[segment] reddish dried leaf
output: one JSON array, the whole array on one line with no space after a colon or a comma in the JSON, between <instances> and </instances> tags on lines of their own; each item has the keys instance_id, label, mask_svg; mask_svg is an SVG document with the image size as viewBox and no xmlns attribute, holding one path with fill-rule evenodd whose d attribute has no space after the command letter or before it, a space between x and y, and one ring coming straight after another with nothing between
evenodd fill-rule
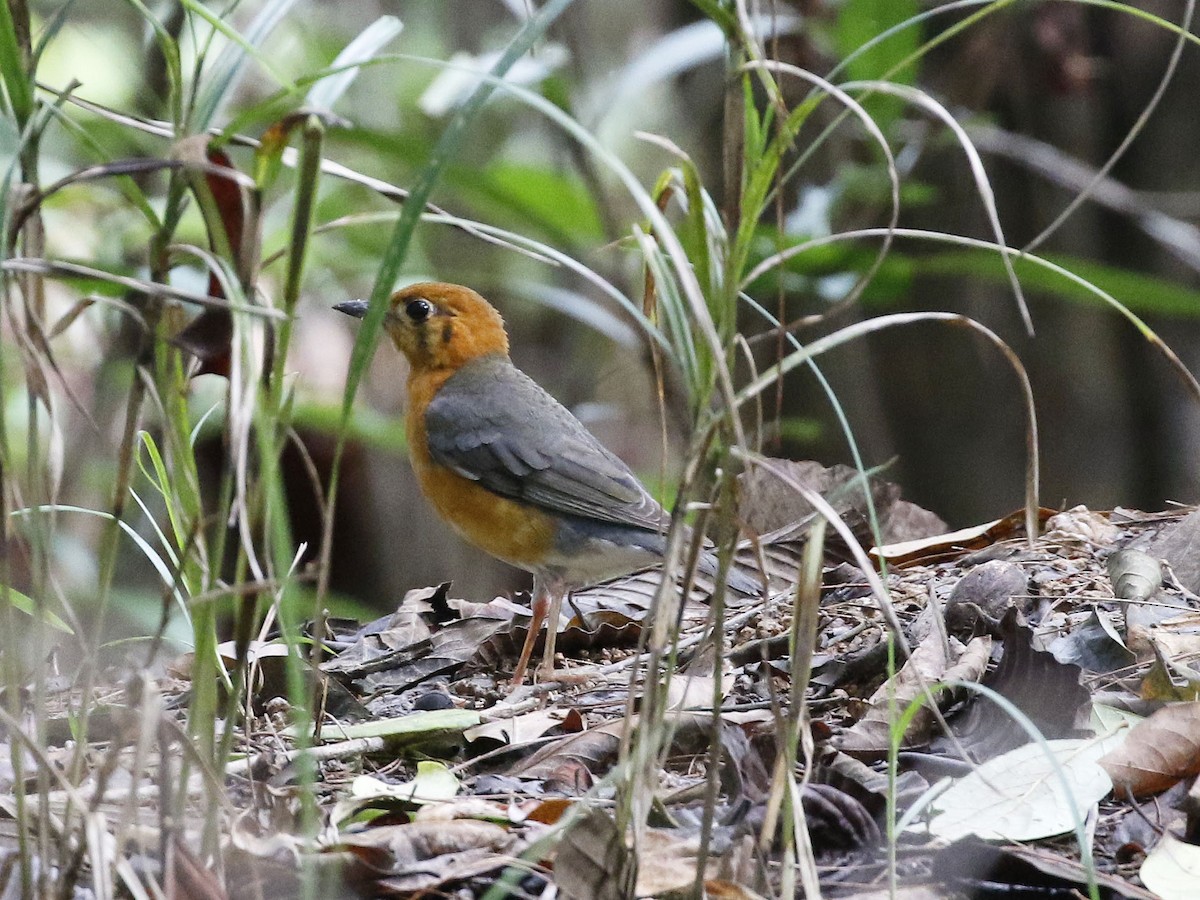
<instances>
[{"instance_id":1,"label":"reddish dried leaf","mask_svg":"<svg viewBox=\"0 0 1200 900\"><path fill-rule=\"evenodd\" d=\"M213 148L210 144L206 151L208 161L214 168L209 168L205 174L206 182L217 207L229 246L236 252L242 243L245 224L246 201L244 189L234 177L226 177L220 173L218 169L227 169L236 173L236 169L230 157L222 150Z\"/></svg>"},{"instance_id":2,"label":"reddish dried leaf","mask_svg":"<svg viewBox=\"0 0 1200 900\"><path fill-rule=\"evenodd\" d=\"M240 272L244 268L243 243L248 207L252 200L236 177L237 170L229 156L222 150L206 146L203 153L209 166L205 169L205 182L218 213L227 244L236 257L233 261ZM201 362L197 374L215 374L228 376L233 328L231 313L228 309L207 309L172 339L172 343L194 356ZM209 273L208 296L224 298L225 294L215 273ZM215 250L220 246L215 236L210 234L210 246ZM223 176L221 169L231 170L231 177Z\"/></svg>"},{"instance_id":3,"label":"reddish dried leaf","mask_svg":"<svg viewBox=\"0 0 1200 900\"><path fill-rule=\"evenodd\" d=\"M168 897L188 898L188 900L225 900L228 896L216 875L194 854L180 840L173 840L168 846L167 866L164 878L164 888Z\"/></svg>"},{"instance_id":4,"label":"reddish dried leaf","mask_svg":"<svg viewBox=\"0 0 1200 900\"><path fill-rule=\"evenodd\" d=\"M227 377L230 370L233 321L228 309L207 309L193 320L171 339L171 343L200 360L200 367L196 374L215 374ZM218 279L210 274L208 289L209 295L219 297L224 295Z\"/></svg>"},{"instance_id":5,"label":"reddish dried leaf","mask_svg":"<svg viewBox=\"0 0 1200 900\"><path fill-rule=\"evenodd\" d=\"M527 820L549 825L557 824L564 814L574 806L577 801L572 798L548 798L539 802L527 816Z\"/></svg>"}]
</instances>

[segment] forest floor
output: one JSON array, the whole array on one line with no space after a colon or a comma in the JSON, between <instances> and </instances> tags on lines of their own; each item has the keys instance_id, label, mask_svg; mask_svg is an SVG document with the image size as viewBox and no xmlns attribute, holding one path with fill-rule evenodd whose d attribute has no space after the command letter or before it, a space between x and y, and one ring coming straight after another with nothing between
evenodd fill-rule
<instances>
[{"instance_id":1,"label":"forest floor","mask_svg":"<svg viewBox=\"0 0 1200 900\"><path fill-rule=\"evenodd\" d=\"M264 897L310 896L553 896L600 898L696 896L765 897L818 889L826 897L1088 896L1111 897L1200 897L1200 789L1193 784L1200 761L1200 673L1189 664L1200 656L1200 513L1041 511L1041 535L1026 539L1023 513L952 535L881 482L873 493L885 540L915 539L882 548L891 613L885 614L862 565L864 550L828 541L817 616L808 616L795 588L809 518L802 506L753 490L765 550L740 554L772 575L767 599L731 596L721 613L715 650L710 584L698 579L681 607L677 665L653 714L646 680L645 621L659 581L651 571L578 592L564 612L554 679L512 689L506 680L528 628L529 610L520 597L479 603L453 599L450 584L410 592L392 615L371 623L329 622L317 683L325 696L312 773L300 766L282 661L270 642L256 644L253 714L222 784L221 878L199 863L184 840L162 842L167 815L155 799L170 766L97 747L97 759L112 760L97 804L132 872L154 863L177 897ZM651 727L662 750L638 782L637 753ZM796 476L825 489L845 474L799 465ZM319 839L297 838L309 787ZM169 709L189 688L185 678L158 683ZM848 522L861 515L861 491L839 509ZM636 833L618 824L639 809L648 823Z\"/></svg>"}]
</instances>

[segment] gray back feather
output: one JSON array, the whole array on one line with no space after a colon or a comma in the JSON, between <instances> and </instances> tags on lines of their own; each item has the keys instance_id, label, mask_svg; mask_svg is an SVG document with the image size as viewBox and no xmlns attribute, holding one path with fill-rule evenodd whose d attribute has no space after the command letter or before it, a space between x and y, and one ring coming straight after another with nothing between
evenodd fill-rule
<instances>
[{"instance_id":1,"label":"gray back feather","mask_svg":"<svg viewBox=\"0 0 1200 900\"><path fill-rule=\"evenodd\" d=\"M523 501L547 511L655 531L666 528L667 518L659 504L649 495L626 465L598 442L570 412L503 356L484 356L465 365L445 382L430 404L425 417L429 450L434 461L498 494Z\"/></svg>"}]
</instances>

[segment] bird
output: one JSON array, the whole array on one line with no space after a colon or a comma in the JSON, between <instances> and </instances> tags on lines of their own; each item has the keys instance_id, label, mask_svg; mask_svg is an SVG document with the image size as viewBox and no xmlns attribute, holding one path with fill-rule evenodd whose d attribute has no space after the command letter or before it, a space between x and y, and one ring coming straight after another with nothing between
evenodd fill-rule
<instances>
[{"instance_id":1,"label":"bird","mask_svg":"<svg viewBox=\"0 0 1200 900\"><path fill-rule=\"evenodd\" d=\"M472 288L447 283L423 281L392 293L383 321L385 331L408 362L406 429L410 460L422 493L436 511L462 538L496 558L533 574L532 621L512 678L513 686L521 684L543 623L549 620L542 662L534 678L552 677L558 620L563 600L573 590L661 563L666 547L667 513L620 458L603 446L571 412L511 362L505 322L496 308ZM758 584L746 574L731 571L728 584L750 596L758 592ZM332 308L361 320L370 308L366 300L350 300ZM715 575L717 561L705 550L698 563L702 571Z\"/></svg>"}]
</instances>

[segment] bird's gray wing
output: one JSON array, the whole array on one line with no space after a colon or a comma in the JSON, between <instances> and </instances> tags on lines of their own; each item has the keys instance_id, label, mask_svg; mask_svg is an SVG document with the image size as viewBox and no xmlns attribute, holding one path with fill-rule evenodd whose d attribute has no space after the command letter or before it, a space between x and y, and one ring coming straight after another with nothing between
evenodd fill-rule
<instances>
[{"instance_id":1,"label":"bird's gray wing","mask_svg":"<svg viewBox=\"0 0 1200 900\"><path fill-rule=\"evenodd\" d=\"M429 452L434 461L500 495L523 501L550 512L655 530L666 528L666 514L622 461L604 447L556 400L502 357L486 357L467 364L446 381L426 410L425 420Z\"/></svg>"}]
</instances>

